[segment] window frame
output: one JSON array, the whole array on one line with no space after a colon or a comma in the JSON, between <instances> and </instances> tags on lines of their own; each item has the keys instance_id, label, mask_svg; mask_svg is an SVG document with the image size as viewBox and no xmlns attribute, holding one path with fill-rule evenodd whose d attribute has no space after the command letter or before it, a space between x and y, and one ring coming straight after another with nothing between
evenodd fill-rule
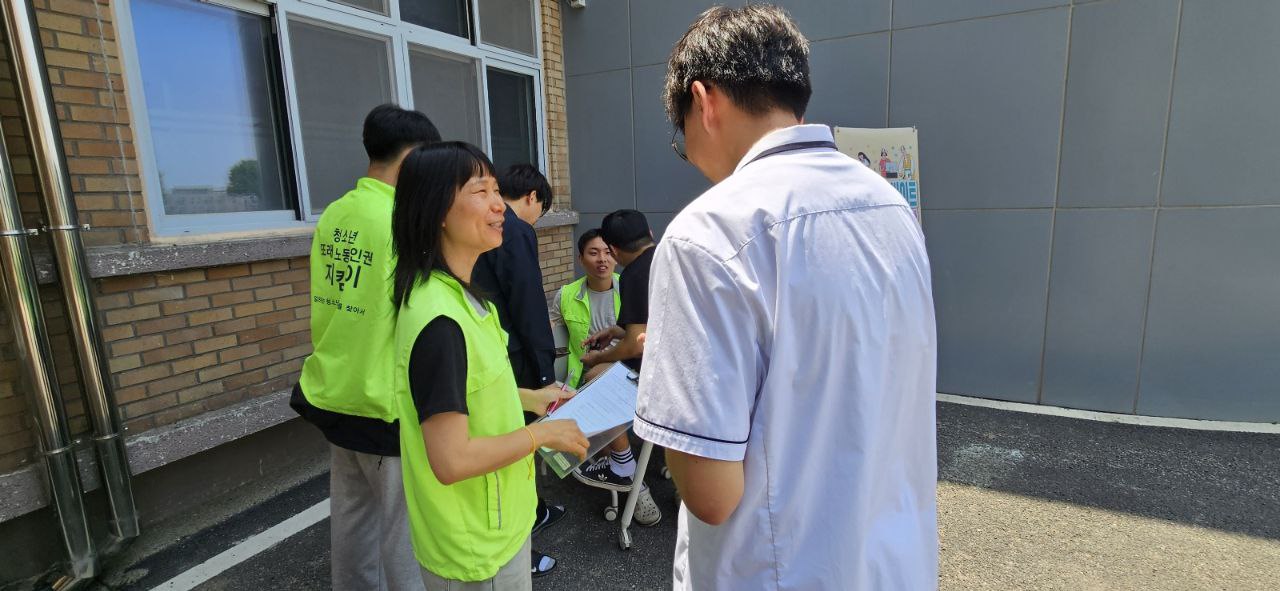
<instances>
[{"instance_id":1,"label":"window frame","mask_svg":"<svg viewBox=\"0 0 1280 591\"><path fill-rule=\"evenodd\" d=\"M189 0L267 17L276 41L275 81L282 94L276 114L283 144L285 190L294 209L204 214L166 214L145 97L130 0L116 0L113 7L135 146L136 156L152 239L166 239L234 232L285 231L312 228L321 214L313 214L301 124L291 38L288 27L291 18L312 25L388 41L388 57L392 84L391 97L406 108L415 108L410 64L411 51L416 50L474 60L476 67L482 143L481 148L487 153L492 151L492 131L489 103L488 70L492 68L533 77L537 166L545 172L549 170L547 118L545 99L541 0L528 0L533 16L535 55L530 55L484 42L478 0L465 0L470 39L400 20L399 0L387 0L388 16L331 0Z\"/></svg>"},{"instance_id":2,"label":"window frame","mask_svg":"<svg viewBox=\"0 0 1280 591\"><path fill-rule=\"evenodd\" d=\"M442 48L423 44L411 39L406 35L402 42L403 60L406 70L410 68L410 62L413 52L417 51L438 56L444 59L459 59L472 61L475 69L477 84L477 95L481 101L479 115L481 145L478 146L487 154L492 150L492 143L491 128L489 122L487 103L487 90L484 78L484 54L467 45L457 49L471 48L464 51L447 50ZM400 102L408 108L416 109L416 98L413 93L412 78L410 74L406 79L408 83L406 90L407 96Z\"/></svg>"},{"instance_id":3,"label":"window frame","mask_svg":"<svg viewBox=\"0 0 1280 591\"><path fill-rule=\"evenodd\" d=\"M497 56L503 56L515 62L542 61L543 55L541 17L540 0L529 0L530 9L533 13L531 21L534 27L534 34L533 38L534 50L533 56L518 51L493 44L484 41L483 33L483 23L480 17L479 0L469 0L473 17L473 24L476 40L476 46L493 53Z\"/></svg>"},{"instance_id":4,"label":"window frame","mask_svg":"<svg viewBox=\"0 0 1280 591\"><path fill-rule=\"evenodd\" d=\"M368 14L354 14L346 10L336 10L325 7L314 7L312 2L300 1L293 7L276 5L275 25L281 49L282 72L286 82L286 103L289 114L290 132L294 149L295 188L298 206L297 215L303 223L314 224L323 212L313 213L305 152L292 49L292 40L288 30L289 22L295 21L312 26L382 41L386 41L386 53L392 86L390 94L394 100L403 104L403 83L396 53L396 38L393 24L383 21L381 15L334 2L334 6Z\"/></svg>"},{"instance_id":5,"label":"window frame","mask_svg":"<svg viewBox=\"0 0 1280 591\"><path fill-rule=\"evenodd\" d=\"M535 155L538 161L533 164L545 173L549 167L547 152L545 95L541 70L498 58L485 58L481 59L484 93L481 98L483 103L485 130L491 129L489 101L488 74L489 68L532 77L533 87L533 98L535 113L534 121L535 145ZM492 135L486 132L486 153L492 157Z\"/></svg>"},{"instance_id":6,"label":"window frame","mask_svg":"<svg viewBox=\"0 0 1280 591\"><path fill-rule=\"evenodd\" d=\"M122 60L127 60L123 78L125 83L134 134L135 159L146 205L147 216L152 235L167 237L242 231L271 230L286 230L305 226L305 222L297 218L297 209L286 209L240 212L194 214L170 214L166 212L143 82L130 1L120 0L116 2L117 30ZM282 160L288 160L282 172L287 199L297 207L297 147L288 129L290 122L288 112L278 112L282 146ZM199 0L204 3L272 19L268 5L240 0ZM289 91L281 79L274 80L282 94L280 108L288 101ZM272 73L284 79L282 64L275 64L279 71Z\"/></svg>"}]
</instances>

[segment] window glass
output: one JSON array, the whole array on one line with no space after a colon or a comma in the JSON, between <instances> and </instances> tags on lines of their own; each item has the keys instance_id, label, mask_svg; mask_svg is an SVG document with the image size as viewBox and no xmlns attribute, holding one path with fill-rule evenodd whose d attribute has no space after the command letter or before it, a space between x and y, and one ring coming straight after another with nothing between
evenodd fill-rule
<instances>
[{"instance_id":1,"label":"window glass","mask_svg":"<svg viewBox=\"0 0 1280 591\"><path fill-rule=\"evenodd\" d=\"M289 209L293 207L284 172L284 138L276 65L278 61L268 18L201 3L170 0L133 0L131 7L152 146L166 215L244 212Z\"/></svg>"},{"instance_id":2,"label":"window glass","mask_svg":"<svg viewBox=\"0 0 1280 591\"><path fill-rule=\"evenodd\" d=\"M482 42L513 50L528 55L535 55L535 23L533 11L532 0L479 0L480 26L480 37Z\"/></svg>"},{"instance_id":3,"label":"window glass","mask_svg":"<svg viewBox=\"0 0 1280 591\"><path fill-rule=\"evenodd\" d=\"M415 109L425 113L438 128L444 140L460 140L482 147L481 120L481 104L479 99L478 72L475 60L436 53L411 45L410 54L410 72Z\"/></svg>"},{"instance_id":4,"label":"window glass","mask_svg":"<svg viewBox=\"0 0 1280 591\"><path fill-rule=\"evenodd\" d=\"M401 20L461 37L471 39L469 28L468 7L468 0L399 0Z\"/></svg>"},{"instance_id":5,"label":"window glass","mask_svg":"<svg viewBox=\"0 0 1280 591\"><path fill-rule=\"evenodd\" d=\"M492 146L491 155L494 164L500 171L513 164L526 163L538 165L535 104L534 99L534 77L497 69L489 68L487 72Z\"/></svg>"},{"instance_id":6,"label":"window glass","mask_svg":"<svg viewBox=\"0 0 1280 591\"><path fill-rule=\"evenodd\" d=\"M393 101L394 96L389 57L389 40L315 25L305 22L290 20L289 28L307 184L312 213L317 215L330 203L345 194L366 171L369 159L363 149L362 134L364 116L375 106Z\"/></svg>"}]
</instances>

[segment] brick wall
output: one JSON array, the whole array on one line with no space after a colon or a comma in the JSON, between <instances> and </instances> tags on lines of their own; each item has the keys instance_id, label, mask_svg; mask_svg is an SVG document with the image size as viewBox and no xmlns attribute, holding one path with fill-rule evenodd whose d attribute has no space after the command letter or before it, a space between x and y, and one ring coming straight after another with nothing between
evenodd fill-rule
<instances>
[{"instance_id":1,"label":"brick wall","mask_svg":"<svg viewBox=\"0 0 1280 591\"><path fill-rule=\"evenodd\" d=\"M299 258L106 278L94 282L116 398L130 433L137 433L291 387L310 348L307 258ZM95 226L85 237L87 247L148 242L147 220L108 0L34 0L80 219ZM540 0L543 19L549 176L556 192L555 209L571 209L566 118L558 0ZM0 474L37 459L22 367L17 357L6 313L0 316ZM27 225L35 228L42 219L36 180L14 86L10 60L0 44L0 116ZM42 287L58 380L64 389L70 426L78 436L88 429L58 285ZM539 230L541 264L547 293L573 279L572 227L558 227ZM40 250L44 237L32 242Z\"/></svg>"},{"instance_id":2,"label":"brick wall","mask_svg":"<svg viewBox=\"0 0 1280 591\"><path fill-rule=\"evenodd\" d=\"M34 460L36 443L32 416L27 412L28 390L23 367L14 344L14 336L7 313L0 315L0 474ZM52 286L44 286L39 291L53 353L55 376L66 401L65 410L71 430L78 436L88 432L88 422L78 380L69 328L59 290Z\"/></svg>"},{"instance_id":3,"label":"brick wall","mask_svg":"<svg viewBox=\"0 0 1280 591\"><path fill-rule=\"evenodd\" d=\"M572 226L564 226L545 230L538 233L540 264L543 276L544 290L547 294L551 294L574 279L574 257L576 253L576 247L573 243L574 239Z\"/></svg>"},{"instance_id":4,"label":"brick wall","mask_svg":"<svg viewBox=\"0 0 1280 591\"><path fill-rule=\"evenodd\" d=\"M540 0L542 15L543 76L545 89L544 100L548 140L548 173L556 195L553 205L558 209L571 209L571 188L569 180L569 149L565 92L565 78L563 58L563 39L561 29L560 0Z\"/></svg>"},{"instance_id":5,"label":"brick wall","mask_svg":"<svg viewBox=\"0 0 1280 591\"><path fill-rule=\"evenodd\" d=\"M102 281L98 302L103 313L104 329L117 398L128 428L136 432L167 424L253 397L287 389L296 382L304 357L312 351L309 336L309 271L306 257L158 274L137 275Z\"/></svg>"},{"instance_id":6,"label":"brick wall","mask_svg":"<svg viewBox=\"0 0 1280 591\"><path fill-rule=\"evenodd\" d=\"M548 147L548 174L556 195L553 205L556 209L571 209L571 186L569 176L569 150L563 57L563 40L561 31L560 0L540 0L542 15L542 35L546 116ZM575 248L572 227L557 227L539 232L539 247L545 290L550 293L573 280Z\"/></svg>"},{"instance_id":7,"label":"brick wall","mask_svg":"<svg viewBox=\"0 0 1280 591\"><path fill-rule=\"evenodd\" d=\"M56 111L60 123L74 195L81 222L93 224L94 230L81 235L88 246L146 241L147 235L129 125L124 105L117 49L108 5L87 0L34 0ZM34 460L36 444L31 415L27 411L29 389L14 344L7 312L0 320L0 416L0 473ZM29 227L39 227L43 221L38 185L16 89L12 64L5 45L0 43L0 119L24 222ZM61 293L57 286L42 286L40 291L52 348L56 376L66 402L65 410L72 432L78 436L87 433L88 425ZM33 250L48 250L47 236L29 239Z\"/></svg>"},{"instance_id":8,"label":"brick wall","mask_svg":"<svg viewBox=\"0 0 1280 591\"><path fill-rule=\"evenodd\" d=\"M111 278L96 282L103 335L117 401L129 432L137 433L258 396L291 388L300 372L302 361L311 350L309 335L309 275L306 258ZM0 473L34 460L35 442L27 410L26 385L6 314L0 321L0 434ZM66 411L73 433L81 435L89 431L64 310L56 285L41 289L59 383L68 402Z\"/></svg>"},{"instance_id":9,"label":"brick wall","mask_svg":"<svg viewBox=\"0 0 1280 591\"><path fill-rule=\"evenodd\" d=\"M34 0L48 70L80 220L94 228L82 237L87 246L147 242L148 225L123 83L110 2L106 0Z\"/></svg>"}]
</instances>

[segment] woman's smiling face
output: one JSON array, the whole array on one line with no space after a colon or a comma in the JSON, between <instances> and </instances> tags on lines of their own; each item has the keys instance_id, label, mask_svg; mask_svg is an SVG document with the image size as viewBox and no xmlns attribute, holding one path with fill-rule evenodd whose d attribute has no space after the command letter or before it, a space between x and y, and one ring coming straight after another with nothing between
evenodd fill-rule
<instances>
[{"instance_id":1,"label":"woman's smiling face","mask_svg":"<svg viewBox=\"0 0 1280 591\"><path fill-rule=\"evenodd\" d=\"M445 218L443 240L460 250L482 253L502 245L505 204L499 192L498 184L495 178L486 174L482 176L474 176L459 189Z\"/></svg>"}]
</instances>

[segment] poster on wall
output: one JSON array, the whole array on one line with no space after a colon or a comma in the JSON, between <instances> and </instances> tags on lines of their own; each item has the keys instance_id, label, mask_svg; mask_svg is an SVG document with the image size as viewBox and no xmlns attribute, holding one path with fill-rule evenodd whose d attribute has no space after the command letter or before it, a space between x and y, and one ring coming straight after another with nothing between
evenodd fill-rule
<instances>
[{"instance_id":1,"label":"poster on wall","mask_svg":"<svg viewBox=\"0 0 1280 591\"><path fill-rule=\"evenodd\" d=\"M901 128L856 128L834 127L835 141L839 150L877 172L901 193L919 220L920 216L920 193L919 180L920 176L917 131L915 127Z\"/></svg>"}]
</instances>

